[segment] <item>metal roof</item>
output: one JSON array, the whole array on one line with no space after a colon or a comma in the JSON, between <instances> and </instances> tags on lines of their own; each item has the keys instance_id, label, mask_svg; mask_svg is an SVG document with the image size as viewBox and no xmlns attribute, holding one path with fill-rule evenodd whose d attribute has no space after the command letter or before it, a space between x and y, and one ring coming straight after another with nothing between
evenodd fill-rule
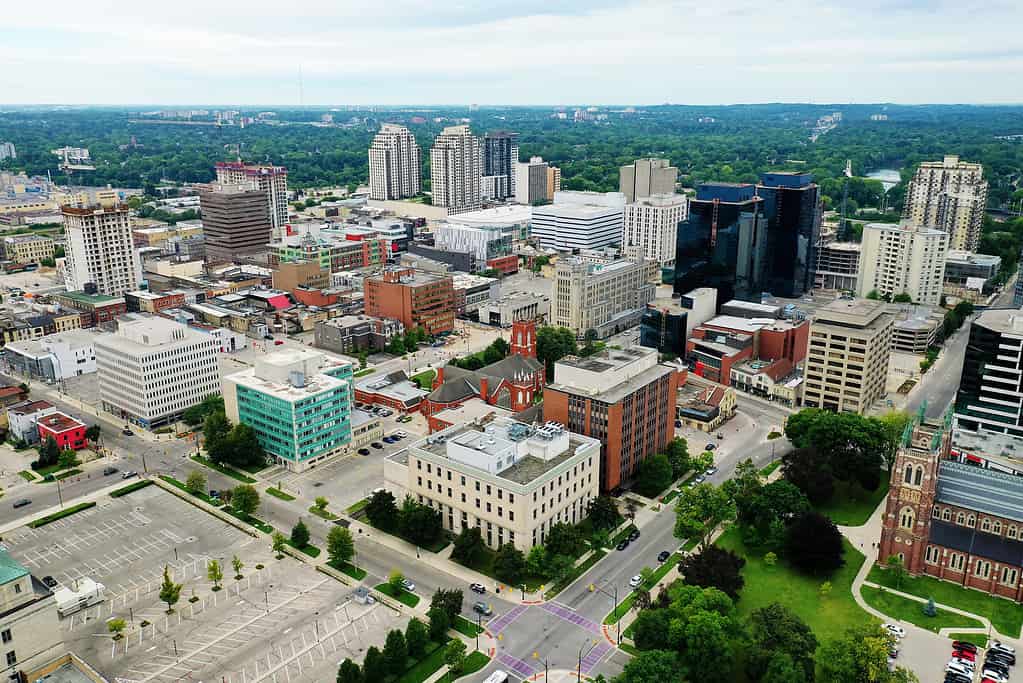
<instances>
[{"instance_id":1,"label":"metal roof","mask_svg":"<svg viewBox=\"0 0 1023 683\"><path fill-rule=\"evenodd\" d=\"M1023 521L1023 478L953 461L943 461L940 466L936 495L936 502L949 504L1018 521Z\"/></svg>"}]
</instances>

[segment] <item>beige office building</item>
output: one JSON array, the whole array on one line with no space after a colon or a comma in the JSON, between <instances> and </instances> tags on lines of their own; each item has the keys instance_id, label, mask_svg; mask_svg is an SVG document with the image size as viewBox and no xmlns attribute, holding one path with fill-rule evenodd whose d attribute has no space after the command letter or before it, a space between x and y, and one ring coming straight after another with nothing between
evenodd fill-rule
<instances>
[{"instance_id":1,"label":"beige office building","mask_svg":"<svg viewBox=\"0 0 1023 683\"><path fill-rule=\"evenodd\" d=\"M863 297L875 290L879 295L894 297L901 294L908 294L915 303L932 306L939 305L942 293L946 258L949 235L941 230L917 226L909 223L897 224L870 223L864 226L860 251L857 295Z\"/></svg>"},{"instance_id":2,"label":"beige office building","mask_svg":"<svg viewBox=\"0 0 1023 683\"><path fill-rule=\"evenodd\" d=\"M565 258L557 262L554 289L553 324L571 329L580 337L593 328L601 339L637 324L647 303L654 299L655 287L652 281L657 275L657 263L653 261L634 262L625 260L618 260L607 263L589 263L579 258Z\"/></svg>"},{"instance_id":3,"label":"beige office building","mask_svg":"<svg viewBox=\"0 0 1023 683\"><path fill-rule=\"evenodd\" d=\"M620 167L620 191L626 195L626 201L631 204L639 199L658 194L674 194L678 172L678 168L670 166L668 159L638 159L632 164Z\"/></svg>"},{"instance_id":4,"label":"beige office building","mask_svg":"<svg viewBox=\"0 0 1023 683\"><path fill-rule=\"evenodd\" d=\"M960 161L959 157L950 155L939 162L921 162L905 194L903 217L913 223L942 230L949 234L949 249L976 252L987 201L988 183L983 180L983 168L981 164Z\"/></svg>"},{"instance_id":5,"label":"beige office building","mask_svg":"<svg viewBox=\"0 0 1023 683\"><path fill-rule=\"evenodd\" d=\"M251 256L267 250L273 230L267 193L252 181L239 184L214 184L210 191L199 194L205 240L205 259L208 264L230 263L246 256Z\"/></svg>"},{"instance_id":6,"label":"beige office building","mask_svg":"<svg viewBox=\"0 0 1023 683\"><path fill-rule=\"evenodd\" d=\"M585 518L588 503L598 495L601 443L596 439L569 432L560 424L529 425L504 417L484 417L469 423L458 424L438 432L389 457L385 462L385 486L400 499L407 493L420 502L440 511L444 529L456 534L465 528L478 527L487 546L495 549L508 542L525 552L543 542L552 525L559 523L575 524Z\"/></svg>"},{"instance_id":7,"label":"beige office building","mask_svg":"<svg viewBox=\"0 0 1023 683\"><path fill-rule=\"evenodd\" d=\"M655 194L635 201L625 206L623 223L622 246L626 257L633 260L652 259L662 267L670 267L675 265L678 223L686 219L688 202L684 195L672 194Z\"/></svg>"},{"instance_id":8,"label":"beige office building","mask_svg":"<svg viewBox=\"0 0 1023 683\"><path fill-rule=\"evenodd\" d=\"M4 657L0 674L6 680L25 680L19 676L41 667L65 652L54 594L25 568L11 557L6 549L0 548L0 635Z\"/></svg>"},{"instance_id":9,"label":"beige office building","mask_svg":"<svg viewBox=\"0 0 1023 683\"><path fill-rule=\"evenodd\" d=\"M804 406L846 412L862 413L884 395L890 355L894 321L884 302L864 299L839 299L818 310L811 325L808 352L805 369Z\"/></svg>"},{"instance_id":10,"label":"beige office building","mask_svg":"<svg viewBox=\"0 0 1023 683\"><path fill-rule=\"evenodd\" d=\"M413 134L404 126L385 123L375 137L369 150L370 198L374 200L386 200L410 198L416 196L420 192L421 152Z\"/></svg>"},{"instance_id":11,"label":"beige office building","mask_svg":"<svg viewBox=\"0 0 1023 683\"><path fill-rule=\"evenodd\" d=\"M55 245L53 239L39 235L17 235L3 238L4 259L23 264L38 264L44 259L53 258Z\"/></svg>"},{"instance_id":12,"label":"beige office building","mask_svg":"<svg viewBox=\"0 0 1023 683\"><path fill-rule=\"evenodd\" d=\"M142 279L141 263L133 243L132 223L128 206L111 202L82 208L67 206L61 208L66 237L66 255L64 263L64 283L68 291L82 291L90 283L96 286L96 293L112 296L122 296L125 292L137 290Z\"/></svg>"},{"instance_id":13,"label":"beige office building","mask_svg":"<svg viewBox=\"0 0 1023 683\"><path fill-rule=\"evenodd\" d=\"M547 198L552 199L557 191L561 191L561 172L560 167L548 166L547 171Z\"/></svg>"},{"instance_id":14,"label":"beige office building","mask_svg":"<svg viewBox=\"0 0 1023 683\"><path fill-rule=\"evenodd\" d=\"M445 127L437 137L431 152L431 180L432 202L433 206L446 207L449 215L477 210L481 208L482 192L482 139L473 135L468 125Z\"/></svg>"}]
</instances>

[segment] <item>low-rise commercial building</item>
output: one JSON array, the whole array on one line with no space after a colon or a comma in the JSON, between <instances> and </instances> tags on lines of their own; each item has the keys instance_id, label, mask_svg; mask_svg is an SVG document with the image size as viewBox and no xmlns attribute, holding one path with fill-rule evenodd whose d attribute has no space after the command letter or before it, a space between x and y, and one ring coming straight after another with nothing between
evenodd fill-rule
<instances>
[{"instance_id":1,"label":"low-rise commercial building","mask_svg":"<svg viewBox=\"0 0 1023 683\"><path fill-rule=\"evenodd\" d=\"M599 494L600 441L567 431L562 425L550 423L537 427L499 417L488 421L455 425L412 444L409 448L389 457L385 464L385 484L400 495L406 494L440 512L444 528L455 534L466 528L479 528L485 543L493 550L508 542L524 552L544 542L550 527L559 523L575 524L585 517L588 503Z\"/></svg>"},{"instance_id":2,"label":"low-rise commercial building","mask_svg":"<svg viewBox=\"0 0 1023 683\"><path fill-rule=\"evenodd\" d=\"M735 391L730 387L712 386L699 388L693 387L680 392L676 408L676 418L686 426L706 432L714 431L735 414L737 404Z\"/></svg>"},{"instance_id":3,"label":"low-rise commercial building","mask_svg":"<svg viewBox=\"0 0 1023 683\"><path fill-rule=\"evenodd\" d=\"M405 329L400 321L384 318L376 318L364 315L347 315L317 323L315 327L314 346L336 353L348 354L364 350L383 350L395 336L404 334Z\"/></svg>"},{"instance_id":4,"label":"low-rise commercial building","mask_svg":"<svg viewBox=\"0 0 1023 683\"><path fill-rule=\"evenodd\" d=\"M13 342L36 340L48 335L72 330L81 329L81 316L76 313L58 310L53 313L40 313L8 315L0 319L0 330L5 344Z\"/></svg>"},{"instance_id":5,"label":"low-rise commercial building","mask_svg":"<svg viewBox=\"0 0 1023 683\"><path fill-rule=\"evenodd\" d=\"M906 353L919 354L925 353L936 341L938 332L943 323L943 315L935 309L923 306L906 306L900 311L893 313L895 319L892 334L892 350Z\"/></svg>"},{"instance_id":6,"label":"low-rise commercial building","mask_svg":"<svg viewBox=\"0 0 1023 683\"><path fill-rule=\"evenodd\" d=\"M58 412L56 407L51 402L41 400L19 402L8 407L6 412L7 416L9 434L12 440L24 442L31 445L39 442L38 421L44 417Z\"/></svg>"},{"instance_id":7,"label":"low-rise commercial building","mask_svg":"<svg viewBox=\"0 0 1023 683\"><path fill-rule=\"evenodd\" d=\"M451 274L453 290L453 304L456 315L463 316L470 315L477 312L482 305L498 296L499 286L499 279L464 273L455 273Z\"/></svg>"},{"instance_id":8,"label":"low-rise commercial building","mask_svg":"<svg viewBox=\"0 0 1023 683\"><path fill-rule=\"evenodd\" d=\"M17 373L49 383L58 382L97 371L94 343L98 333L85 330L72 330L67 332L57 333L31 341L12 342L6 346L6 359Z\"/></svg>"},{"instance_id":9,"label":"low-rise commercial building","mask_svg":"<svg viewBox=\"0 0 1023 683\"><path fill-rule=\"evenodd\" d=\"M350 417L352 409L352 368L348 362L329 360L324 354L306 349L289 349L268 354L256 360L253 367L224 377L223 388L225 411L229 420L252 427L261 445L277 464L295 472L302 472L334 456L347 453L352 439Z\"/></svg>"},{"instance_id":10,"label":"low-rise commercial building","mask_svg":"<svg viewBox=\"0 0 1023 683\"><path fill-rule=\"evenodd\" d=\"M272 285L276 289L291 292L300 286L312 289L325 289L330 287L330 272L317 261L286 261L278 264L273 271Z\"/></svg>"},{"instance_id":11,"label":"low-rise commercial building","mask_svg":"<svg viewBox=\"0 0 1023 683\"><path fill-rule=\"evenodd\" d=\"M947 253L946 257L944 279L946 283L958 285L966 285L970 279L980 279L986 282L994 279L999 274L1001 263L1001 257L993 255L978 254L966 251L950 249Z\"/></svg>"},{"instance_id":12,"label":"low-rise commercial building","mask_svg":"<svg viewBox=\"0 0 1023 683\"><path fill-rule=\"evenodd\" d=\"M790 407L797 407L802 399L803 376L801 371L793 366L786 358L772 361L758 360L749 360L732 367L730 371L730 383L737 390L766 398L772 401L776 401Z\"/></svg>"},{"instance_id":13,"label":"low-rise commercial building","mask_svg":"<svg viewBox=\"0 0 1023 683\"><path fill-rule=\"evenodd\" d=\"M480 323L510 328L515 321L532 321L545 322L549 319L551 305L549 297L543 294L528 292L512 292L498 298L489 298L479 303L478 318Z\"/></svg>"},{"instance_id":14,"label":"low-rise commercial building","mask_svg":"<svg viewBox=\"0 0 1023 683\"><path fill-rule=\"evenodd\" d=\"M421 388L418 383L410 380L405 372L401 370L389 373L377 373L355 380L355 399L359 402L389 407L395 411L405 413L418 411L423 400L428 396L429 392Z\"/></svg>"},{"instance_id":15,"label":"low-rise commercial building","mask_svg":"<svg viewBox=\"0 0 1023 683\"><path fill-rule=\"evenodd\" d=\"M23 264L38 264L45 259L52 259L54 255L55 243L53 239L40 235L19 235L15 236L4 237L2 242L4 259Z\"/></svg>"},{"instance_id":16,"label":"low-rise commercial building","mask_svg":"<svg viewBox=\"0 0 1023 683\"><path fill-rule=\"evenodd\" d=\"M124 296L127 312L158 314L170 309L175 309L184 306L186 302L186 297L184 292L177 290L172 290L161 292L155 292L143 290L126 292Z\"/></svg>"},{"instance_id":17,"label":"low-rise commercial building","mask_svg":"<svg viewBox=\"0 0 1023 683\"><path fill-rule=\"evenodd\" d=\"M88 440L86 436L87 425L61 412L54 412L38 418L37 425L40 442L45 442L52 437L61 450L80 450L88 446Z\"/></svg>"},{"instance_id":18,"label":"low-rise commercial building","mask_svg":"<svg viewBox=\"0 0 1023 683\"><path fill-rule=\"evenodd\" d=\"M351 412L351 429L352 435L351 448L358 449L382 438L384 434L381 418L373 413L354 408Z\"/></svg>"},{"instance_id":19,"label":"low-rise commercial building","mask_svg":"<svg viewBox=\"0 0 1023 683\"><path fill-rule=\"evenodd\" d=\"M80 312L80 326L85 329L113 321L128 310L123 296L110 296L93 291L71 291L54 294L54 300L59 307Z\"/></svg>"}]
</instances>

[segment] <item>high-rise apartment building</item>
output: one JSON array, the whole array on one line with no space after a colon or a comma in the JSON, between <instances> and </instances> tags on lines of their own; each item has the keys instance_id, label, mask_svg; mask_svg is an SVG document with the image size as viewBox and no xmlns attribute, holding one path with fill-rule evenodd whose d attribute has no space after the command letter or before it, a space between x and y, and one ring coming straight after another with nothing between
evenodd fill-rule
<instances>
[{"instance_id":1,"label":"high-rise apartment building","mask_svg":"<svg viewBox=\"0 0 1023 683\"><path fill-rule=\"evenodd\" d=\"M544 419L565 424L570 431L598 439L601 443L600 491L605 492L617 491L631 482L644 459L662 451L674 435L677 374L671 366L659 364L657 349L636 346L622 350L607 350L586 358L568 356L556 363L554 381L544 389Z\"/></svg>"},{"instance_id":2,"label":"high-rise apartment building","mask_svg":"<svg viewBox=\"0 0 1023 683\"><path fill-rule=\"evenodd\" d=\"M689 201L687 218L678 225L674 288L679 294L708 285L718 290L717 303L722 303L736 299L759 301L763 286L763 272L765 264L766 234L767 221L763 214L763 199L757 196L755 186L751 184L719 183L704 183L698 188L696 198Z\"/></svg>"},{"instance_id":3,"label":"high-rise apartment building","mask_svg":"<svg viewBox=\"0 0 1023 683\"><path fill-rule=\"evenodd\" d=\"M915 224L939 229L949 234L949 249L976 251L987 203L988 183L983 180L983 168L981 164L960 161L959 156L949 155L939 162L925 162L921 163L909 184L903 204L903 218Z\"/></svg>"},{"instance_id":4,"label":"high-rise apartment building","mask_svg":"<svg viewBox=\"0 0 1023 683\"><path fill-rule=\"evenodd\" d=\"M369 164L370 198L376 200L403 199L416 196L420 191L421 165L421 150L413 134L403 125L384 123L374 139L368 152Z\"/></svg>"},{"instance_id":5,"label":"high-rise apartment building","mask_svg":"<svg viewBox=\"0 0 1023 683\"><path fill-rule=\"evenodd\" d=\"M676 259L676 243L679 223L687 218L687 200L684 195L672 194L655 194L625 205L623 222L622 247L628 258L653 259L662 267L673 267Z\"/></svg>"},{"instance_id":6,"label":"high-rise apartment building","mask_svg":"<svg viewBox=\"0 0 1023 683\"><path fill-rule=\"evenodd\" d=\"M192 329L181 323L161 317L135 314L120 318L116 332L99 335L94 342L100 397L103 409L125 420L149 429L178 421L185 410L210 396L220 393L219 342L215 337Z\"/></svg>"},{"instance_id":7,"label":"high-rise apartment building","mask_svg":"<svg viewBox=\"0 0 1023 683\"><path fill-rule=\"evenodd\" d=\"M798 297L813 287L814 248L819 239L822 211L822 200L818 185L814 183L812 174L791 172L772 172L762 174L761 181L757 186L757 195L763 199L762 211L767 221L764 277L764 289L782 297Z\"/></svg>"},{"instance_id":8,"label":"high-rise apartment building","mask_svg":"<svg viewBox=\"0 0 1023 683\"><path fill-rule=\"evenodd\" d=\"M678 173L678 169L669 165L669 161L665 159L650 159L638 159L631 164L620 167L620 187L619 191L625 194L627 203L632 203L642 198L657 194L674 194Z\"/></svg>"},{"instance_id":9,"label":"high-rise apartment building","mask_svg":"<svg viewBox=\"0 0 1023 683\"><path fill-rule=\"evenodd\" d=\"M547 173L547 198L552 200L555 195L555 193L561 191L561 172L560 168L553 166L548 166Z\"/></svg>"},{"instance_id":10,"label":"high-rise apartment building","mask_svg":"<svg viewBox=\"0 0 1023 683\"><path fill-rule=\"evenodd\" d=\"M0 161L7 159L16 159L17 157L16 149L14 144L10 142L0 142Z\"/></svg>"},{"instance_id":11,"label":"high-rise apartment building","mask_svg":"<svg viewBox=\"0 0 1023 683\"><path fill-rule=\"evenodd\" d=\"M1001 433L1023 438L1023 366L1023 313L1017 310L985 310L971 324L955 406L957 427L974 432L981 431Z\"/></svg>"},{"instance_id":12,"label":"high-rise apartment building","mask_svg":"<svg viewBox=\"0 0 1023 683\"><path fill-rule=\"evenodd\" d=\"M838 299L818 310L811 324L808 354L806 358L803 406L846 412L862 413L884 395L890 357L894 318L886 309L885 302L863 299Z\"/></svg>"},{"instance_id":13,"label":"high-rise apartment building","mask_svg":"<svg viewBox=\"0 0 1023 683\"><path fill-rule=\"evenodd\" d=\"M648 303L654 299L655 286L651 281L657 265L652 261L635 262L619 260L604 264L589 263L577 258L563 258L557 263L554 289L553 324L573 330L580 337L592 328L602 338L615 334L639 322Z\"/></svg>"},{"instance_id":14,"label":"high-rise apartment building","mask_svg":"<svg viewBox=\"0 0 1023 683\"><path fill-rule=\"evenodd\" d=\"M857 295L863 297L872 291L892 297L902 294L908 294L913 302L931 306L939 305L942 294L948 239L948 234L942 231L908 224L889 224L873 223L865 225L862 236Z\"/></svg>"},{"instance_id":15,"label":"high-rise apartment building","mask_svg":"<svg viewBox=\"0 0 1023 683\"><path fill-rule=\"evenodd\" d=\"M574 249L595 249L619 243L621 236L625 197L620 193L606 193L571 191L561 191L554 194L552 204L534 207L532 217L532 234L543 248Z\"/></svg>"},{"instance_id":16,"label":"high-rise apartment building","mask_svg":"<svg viewBox=\"0 0 1023 683\"><path fill-rule=\"evenodd\" d=\"M352 367L348 362L330 360L322 353L300 348L275 352L258 358L251 367L223 378L223 394L226 415L232 422L252 426L262 447L278 464L293 472L302 472L328 459L348 452L351 442L351 415L354 396Z\"/></svg>"},{"instance_id":17,"label":"high-rise apartment building","mask_svg":"<svg viewBox=\"0 0 1023 683\"><path fill-rule=\"evenodd\" d=\"M1019 259L1019 263L1013 299L1013 306L1017 308L1023 307L1023 249L1021 249L1021 258Z\"/></svg>"},{"instance_id":18,"label":"high-rise apartment building","mask_svg":"<svg viewBox=\"0 0 1023 683\"><path fill-rule=\"evenodd\" d=\"M265 250L271 239L272 225L267 194L253 180L242 184L230 185L214 184L211 190L200 194L200 207L202 214L206 263L229 263L244 255Z\"/></svg>"},{"instance_id":19,"label":"high-rise apartment building","mask_svg":"<svg viewBox=\"0 0 1023 683\"><path fill-rule=\"evenodd\" d=\"M432 202L434 206L446 207L449 215L480 209L482 200L481 181L483 168L482 161L482 140L473 135L468 125L445 127L437 137L431 152L431 180Z\"/></svg>"},{"instance_id":20,"label":"high-rise apartment building","mask_svg":"<svg viewBox=\"0 0 1023 683\"><path fill-rule=\"evenodd\" d=\"M409 330L420 327L429 335L453 331L455 309L452 277L432 274L402 267L389 267L380 274L364 279L365 313L371 316L399 320Z\"/></svg>"},{"instance_id":21,"label":"high-rise apartment building","mask_svg":"<svg viewBox=\"0 0 1023 683\"><path fill-rule=\"evenodd\" d=\"M548 175L549 164L543 161L542 157L531 157L528 162L519 162L515 164L515 201L520 204L531 205L547 201Z\"/></svg>"},{"instance_id":22,"label":"high-rise apartment building","mask_svg":"<svg viewBox=\"0 0 1023 683\"><path fill-rule=\"evenodd\" d=\"M516 182L515 167L519 160L518 134L506 131L493 131L486 134L483 140L483 162L482 174L484 184L490 188L487 194L489 198L500 201L516 196Z\"/></svg>"},{"instance_id":23,"label":"high-rise apartment building","mask_svg":"<svg viewBox=\"0 0 1023 683\"><path fill-rule=\"evenodd\" d=\"M127 205L109 202L84 208L62 206L61 211L66 237L66 255L64 263L64 283L68 291L85 290L87 285L94 285L96 289L89 288L91 292L112 296L118 296L137 289L142 279L141 263L133 243L130 211Z\"/></svg>"},{"instance_id":24,"label":"high-rise apartment building","mask_svg":"<svg viewBox=\"0 0 1023 683\"><path fill-rule=\"evenodd\" d=\"M238 162L216 162L217 183L221 185L246 185L254 182L260 190L266 193L273 236L278 237L285 233L285 226L288 222L288 202L287 169L280 166L256 164L249 164Z\"/></svg>"}]
</instances>

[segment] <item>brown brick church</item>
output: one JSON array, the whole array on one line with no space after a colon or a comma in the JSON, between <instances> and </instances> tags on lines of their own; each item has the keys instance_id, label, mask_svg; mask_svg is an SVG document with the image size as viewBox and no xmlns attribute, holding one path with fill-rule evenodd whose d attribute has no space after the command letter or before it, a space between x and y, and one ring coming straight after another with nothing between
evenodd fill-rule
<instances>
[{"instance_id":1,"label":"brown brick church","mask_svg":"<svg viewBox=\"0 0 1023 683\"><path fill-rule=\"evenodd\" d=\"M880 539L879 562L884 563L892 555L901 556L909 573L928 575L1017 601L1023 600L1023 478L955 460L950 454L951 412L935 419L917 416L907 428L895 460Z\"/></svg>"}]
</instances>

